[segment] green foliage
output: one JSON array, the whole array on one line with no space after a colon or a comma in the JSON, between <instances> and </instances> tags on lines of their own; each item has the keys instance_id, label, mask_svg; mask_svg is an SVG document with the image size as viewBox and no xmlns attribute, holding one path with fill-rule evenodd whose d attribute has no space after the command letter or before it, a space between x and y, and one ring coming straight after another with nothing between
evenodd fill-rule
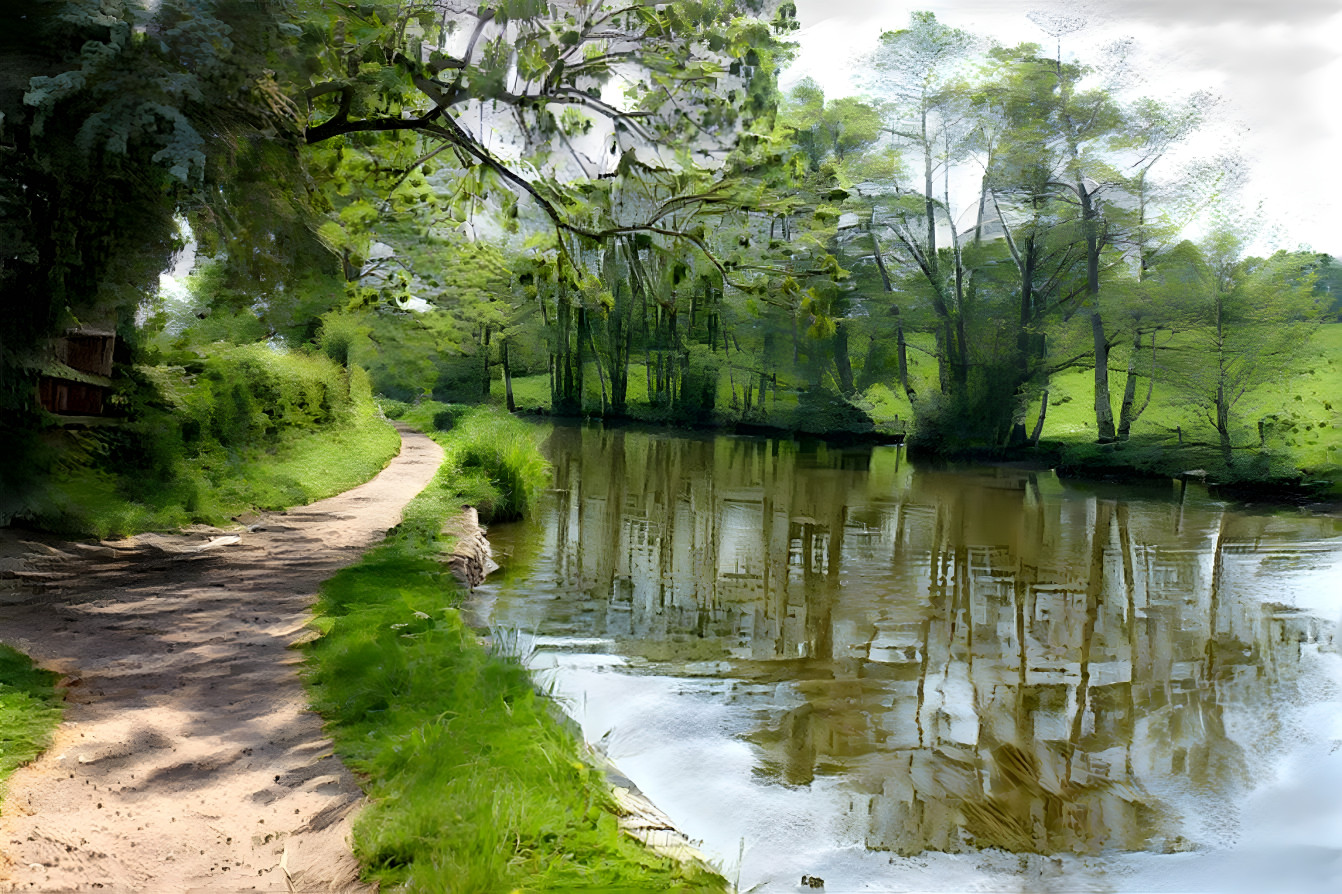
<instances>
[{"instance_id":1,"label":"green foliage","mask_svg":"<svg viewBox=\"0 0 1342 894\"><path fill-rule=\"evenodd\" d=\"M7 261L0 273L9 352L40 350L42 339L75 322L95 322L132 336L131 317L146 294L151 294L175 246L174 213L185 204L217 220L234 175L245 177L253 167L238 160L290 133L260 72L276 38L251 4L206 0L164 0L152 13L124 0L47 0L33 4L3 35L6 65L0 79L0 114L5 137L0 182L0 244ZM244 224L235 218L219 228L237 235ZM273 231L258 235L253 244L275 243ZM253 201L247 211L254 218L260 211ZM6 383L13 371L0 365Z\"/></svg>"},{"instance_id":2,"label":"green foliage","mask_svg":"<svg viewBox=\"0 0 1342 894\"><path fill-rule=\"evenodd\" d=\"M30 659L8 646L0 643L0 797L4 796L4 783L14 770L33 760L50 744L52 735L62 716L62 700L56 688L57 674L35 668Z\"/></svg>"},{"instance_id":3,"label":"green foliage","mask_svg":"<svg viewBox=\"0 0 1342 894\"><path fill-rule=\"evenodd\" d=\"M262 345L223 348L191 368L139 367L122 387L133 400L125 423L80 433L66 432L58 441L57 461L27 489L28 498L17 514L45 528L72 534L124 536L142 530L171 528L196 522L217 524L251 509L278 509L331 495L369 479L396 453L398 437L378 415L365 373L357 367L346 370L322 355L277 351Z\"/></svg>"},{"instance_id":4,"label":"green foliage","mask_svg":"<svg viewBox=\"0 0 1342 894\"><path fill-rule=\"evenodd\" d=\"M117 364L153 361L145 345L154 328L137 324L137 314L150 307L161 274L181 245L175 216L184 212L194 220L202 254L225 256L236 262L216 296L226 307L221 317L240 323L254 305L271 308L252 333L229 333L234 340L280 333L306 340L304 292L285 286L288 271L300 280L334 261L310 235L311 195L297 163L295 107L276 79L286 80L282 33L274 28L273 4L217 0L165 0L152 6L118 0L38 0L7 21L0 44L0 257L0 314L6 332L0 340L0 497L23 491L28 471L71 459L51 456L43 417L34 400L38 369L52 357L50 339L73 325L113 330L118 334ZM244 270L253 277L247 288L235 273Z\"/></svg>"},{"instance_id":5,"label":"green foliage","mask_svg":"<svg viewBox=\"0 0 1342 894\"><path fill-rule=\"evenodd\" d=\"M351 357L357 346L368 339L367 329L351 316L342 314L328 314L323 317L316 344L324 354L340 366L349 367L351 363Z\"/></svg>"},{"instance_id":6,"label":"green foliage","mask_svg":"<svg viewBox=\"0 0 1342 894\"><path fill-rule=\"evenodd\" d=\"M865 101L849 97L826 101L822 90L816 82L807 77L788 94L780 125L792 132L794 141L805 157L811 172L819 172L824 162L832 158L841 163L875 144L885 128L879 110Z\"/></svg>"},{"instance_id":7,"label":"green foliage","mask_svg":"<svg viewBox=\"0 0 1342 894\"><path fill-rule=\"evenodd\" d=\"M726 883L708 871L654 855L617 830L614 807L605 778L583 758L580 745L516 659L483 647L455 608L462 595L441 563L438 530L468 497L453 459L477 454L482 436L523 424L470 411L450 433L438 436L450 456L432 484L408 506L402 523L383 545L323 585L316 625L323 635L305 649L313 704L324 715L342 758L365 778L370 802L355 824L354 848L368 878L387 889L460 891L555 890L722 891ZM443 410L423 405L411 413L423 417Z\"/></svg>"},{"instance_id":8,"label":"green foliage","mask_svg":"<svg viewBox=\"0 0 1342 894\"><path fill-rule=\"evenodd\" d=\"M406 402L389 398L379 397L376 402L381 411L388 419L397 420L402 419L410 409L412 405Z\"/></svg>"},{"instance_id":9,"label":"green foliage","mask_svg":"<svg viewBox=\"0 0 1342 894\"><path fill-rule=\"evenodd\" d=\"M1227 464L1220 449L1216 427L1199 406L1183 397L1177 384L1158 377L1151 406L1134 425L1130 443L1094 447L1094 419L1089 406L1094 381L1086 371L1070 371L1054 377L1043 439L1062 451L1065 462L1072 467L1135 469L1153 474L1178 475L1189 470L1207 470L1211 482L1330 482L1335 492L1342 487L1342 402L1337 399L1342 387L1342 324L1322 325L1315 339L1291 363L1276 369L1276 375L1245 395L1240 405L1240 421L1231 429L1235 446L1233 464ZM1030 409L1030 419L1038 410L1037 401Z\"/></svg>"},{"instance_id":10,"label":"green foliage","mask_svg":"<svg viewBox=\"0 0 1342 894\"><path fill-rule=\"evenodd\" d=\"M507 521L523 517L549 483L550 468L540 452L537 429L493 408L443 404L427 400L407 410L400 418L407 423L433 434L447 452L447 464L458 471L466 482L471 482L470 504L475 506L484 521Z\"/></svg>"}]
</instances>

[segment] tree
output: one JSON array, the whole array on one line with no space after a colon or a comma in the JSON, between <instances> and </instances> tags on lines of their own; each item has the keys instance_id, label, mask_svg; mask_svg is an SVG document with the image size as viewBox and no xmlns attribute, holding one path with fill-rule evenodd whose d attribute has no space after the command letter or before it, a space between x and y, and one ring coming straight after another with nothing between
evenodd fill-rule
<instances>
[{"instance_id":1,"label":"tree","mask_svg":"<svg viewBox=\"0 0 1342 894\"><path fill-rule=\"evenodd\" d=\"M638 226L653 232L663 228L654 220L597 229L578 225L566 205L576 199L567 182L629 172L640 164L667 167L678 154L682 165L692 154L721 159L756 118L771 116L776 99L775 72L784 51L773 35L796 28L794 6L782 3L771 23L753 17L769 8L763 0L623 4L591 0L556 5L534 0L510 0L481 6L437 0L407 7L377 4L352 7L308 4L302 11L300 43L310 51L303 134L310 145L366 133L413 132L426 141L422 161L445 152L487 192L492 180L531 199L557 228L598 240ZM611 88L621 80L627 85L621 96Z\"/></svg>"},{"instance_id":2,"label":"tree","mask_svg":"<svg viewBox=\"0 0 1342 894\"><path fill-rule=\"evenodd\" d=\"M1115 437L1122 442L1128 439L1134 423L1151 401L1156 373L1156 337L1168 318L1164 308L1176 304L1163 294L1159 282L1148 286L1151 271L1178 242L1178 235L1216 196L1235 189L1235 172L1242 168L1231 155L1194 166L1181 177L1158 182L1150 174L1174 147L1199 127L1213 99L1200 92L1179 103L1166 103L1143 97L1127 106L1125 131L1118 148L1131 161L1124 188L1130 208L1116 212L1120 228L1113 241L1127 253L1129 266L1135 268L1135 282L1130 282L1117 301L1122 326L1133 334ZM1146 397L1139 407L1136 401L1139 357L1145 353L1143 338L1150 336L1150 361Z\"/></svg>"},{"instance_id":3,"label":"tree","mask_svg":"<svg viewBox=\"0 0 1342 894\"><path fill-rule=\"evenodd\" d=\"M274 145L298 143L288 108L262 60L270 58L277 33L264 27L253 4L220 0L164 0L152 12L122 0L38 0L5 22L0 71L0 309L6 330L0 349L0 443L23 458L18 462L0 461L5 474L36 470L46 462L33 434L45 423L32 398L38 369L49 351L49 339L73 325L92 324L118 331L120 361L134 360L142 338L134 320L179 245L175 214L184 207L223 209L231 203L236 162L265 156ZM251 234L251 246L292 246L287 236L306 232L284 189L269 190L297 226L260 233L258 227L240 227L233 235ZM251 207L255 219L265 217L264 208Z\"/></svg>"},{"instance_id":4,"label":"tree","mask_svg":"<svg viewBox=\"0 0 1342 894\"><path fill-rule=\"evenodd\" d=\"M951 167L964 153L967 130L955 80L978 42L971 34L939 23L932 13L912 13L909 28L881 35L881 44L871 58L867 88L890 99L888 131L906 148L904 156L921 176L919 182L901 187L886 225L906 260L915 265L928 285L930 300L939 322L936 332L942 391L956 402L965 402L968 385L969 350L966 332L967 268L950 195ZM944 259L939 239L944 232L949 236L950 257ZM940 191L936 182L938 173L942 179Z\"/></svg>"},{"instance_id":5,"label":"tree","mask_svg":"<svg viewBox=\"0 0 1342 894\"><path fill-rule=\"evenodd\" d=\"M1229 467L1233 460L1236 433L1235 408L1249 392L1273 379L1303 350L1322 318L1321 302L1314 291L1313 254L1279 252L1266 259L1244 256L1248 236L1240 229L1224 226L1212 232L1200 246L1183 246L1179 252L1181 263L1164 264L1163 276L1178 277L1187 289L1184 308L1189 345L1176 353L1176 383L1199 408L1217 434L1222 459Z\"/></svg>"}]
</instances>

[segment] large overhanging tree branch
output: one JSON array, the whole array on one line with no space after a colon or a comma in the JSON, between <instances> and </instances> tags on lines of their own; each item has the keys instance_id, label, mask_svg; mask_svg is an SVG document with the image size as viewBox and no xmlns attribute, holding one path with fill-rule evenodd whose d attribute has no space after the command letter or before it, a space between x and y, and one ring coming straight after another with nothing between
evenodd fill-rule
<instances>
[{"instance_id":1,"label":"large overhanging tree branch","mask_svg":"<svg viewBox=\"0 0 1342 894\"><path fill-rule=\"evenodd\" d=\"M310 145L352 133L401 130L424 132L438 117L483 106L488 115L511 108L525 119L527 141L541 144L558 129L587 128L603 120L617 139L672 146L678 141L720 156L730 149L736 132L753 117L773 112L775 64L786 54L774 35L796 26L787 8L770 24L757 17L775 5L765 0L729 0L710 8L694 2L617 4L588 0L554 5L533 0L506 0L481 6L434 0L405 8L379 10L380 19L337 7L305 10L304 32L326 44L318 56L328 77L314 81L305 91L310 110L303 135ZM556 120L553 107L581 108L584 122Z\"/></svg>"},{"instance_id":2,"label":"large overhanging tree branch","mask_svg":"<svg viewBox=\"0 0 1342 894\"><path fill-rule=\"evenodd\" d=\"M445 117L440 123L425 128L426 133L441 138L470 155L503 180L530 197L551 221L555 229L599 244L615 237L640 233L654 234L689 243L701 253L724 278L725 282L742 291L756 293L760 291L756 284L745 282L732 276L733 267L722 260L700 232L670 227L658 223L676 208L699 204L710 205L728 203L728 199L720 194L725 188L720 182L699 194L676 197L662 204L647 219L633 223L593 228L574 223L537 185L502 162L450 117ZM759 272L786 275L816 275L830 273L828 269L789 270L770 266L754 265L745 268ZM560 251L572 265L573 260L563 239L558 241ZM773 304L766 295L763 300Z\"/></svg>"},{"instance_id":3,"label":"large overhanging tree branch","mask_svg":"<svg viewBox=\"0 0 1342 894\"><path fill-rule=\"evenodd\" d=\"M611 3L595 0L553 4L531 0L506 0L482 5L432 0L374 12L338 6L306 9L305 34L322 40L322 77L304 90L309 112L302 134L309 146L359 134L411 131L429 143L417 155L425 162L449 144L463 166L487 169L517 194L530 197L558 230L596 241L631 232L661 233L693 244L724 272L729 265L713 255L703 238L666 220L680 210L731 204L730 191L719 184L671 197L643 220L586 221L576 214L572 180L612 176L580 164L581 171L563 171L564 158L579 156L575 144L604 142L621 175L664 169L666 154L688 158L691 152L722 160L736 147L736 136L756 119L772 117L776 98L775 71L788 52L775 36L796 27L790 4L783 4L771 23L759 18L778 5L768 0L729 0L711 6L694 2ZM507 141L540 163L523 165L493 148ZM376 144L362 143L362 151L376 153Z\"/></svg>"}]
</instances>

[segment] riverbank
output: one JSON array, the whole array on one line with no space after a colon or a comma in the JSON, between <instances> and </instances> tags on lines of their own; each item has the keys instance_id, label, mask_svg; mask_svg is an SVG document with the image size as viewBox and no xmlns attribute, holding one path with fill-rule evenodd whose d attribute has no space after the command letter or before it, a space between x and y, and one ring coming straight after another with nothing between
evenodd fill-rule
<instances>
[{"instance_id":1,"label":"riverbank","mask_svg":"<svg viewBox=\"0 0 1342 894\"><path fill-rule=\"evenodd\" d=\"M1102 444L1059 441L1042 443L1038 448L1021 451L1020 458L1055 470L1061 478L1132 482L1166 479L1204 484L1213 496L1239 503L1328 508L1342 505L1342 476L1337 468L1307 471L1294 469L1270 453L1246 458L1243 462L1226 464L1217 449L1207 445L1165 444L1149 438L1130 441Z\"/></svg>"},{"instance_id":2,"label":"riverbank","mask_svg":"<svg viewBox=\"0 0 1342 894\"><path fill-rule=\"evenodd\" d=\"M1307 349L1275 379L1242 396L1233 411L1231 460L1224 459L1205 401L1180 389L1172 376L1158 369L1152 381L1145 361L1134 366L1134 404L1139 410L1128 439L1100 445L1096 438L1093 370L1078 367L1052 376L1039 447L956 449L941 445L933 460L1035 464L1070 477L1181 479L1190 474L1230 500L1295 504L1342 501L1342 340L1342 324L1321 325ZM628 401L624 414L613 415L602 398L595 369L588 373L582 413L570 417L550 416L548 376L513 376L514 403L524 412L541 418L593 420L618 428L736 434L802 439L817 438L833 443L901 443L914 432L915 409L904 394L877 383L845 400L832 392L809 395L794 382L768 388L769 400L748 411L737 401L736 387L720 380L715 402L703 412L687 413L649 403L640 364L632 360ZM1129 347L1118 345L1111 355L1111 405L1116 414L1124 393ZM930 395L937 390L932 368L913 365L911 374L919 394ZM1038 395L1023 412L1022 420L1031 429L1042 411Z\"/></svg>"},{"instance_id":3,"label":"riverbank","mask_svg":"<svg viewBox=\"0 0 1342 894\"><path fill-rule=\"evenodd\" d=\"M589 762L581 745L520 662L495 643L481 642L457 610L465 594L447 570L442 525L465 501L482 506L485 519L526 511L537 471L545 472L530 426L483 412L428 405L416 410L435 426L448 458L432 484L407 507L402 523L357 565L340 572L323 586L314 624L316 638L305 647L313 703L326 720L341 758L363 778L370 803L354 825L354 850L368 879L386 888L471 891L583 889L588 890L723 891L726 882L703 866L658 855L619 830L619 808L604 774Z\"/></svg>"}]
</instances>

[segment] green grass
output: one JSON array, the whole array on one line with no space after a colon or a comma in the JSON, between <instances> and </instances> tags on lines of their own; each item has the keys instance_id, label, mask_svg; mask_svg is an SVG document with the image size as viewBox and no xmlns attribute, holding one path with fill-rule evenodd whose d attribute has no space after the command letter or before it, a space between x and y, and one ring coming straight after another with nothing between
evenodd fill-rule
<instances>
[{"instance_id":1,"label":"green grass","mask_svg":"<svg viewBox=\"0 0 1342 894\"><path fill-rule=\"evenodd\" d=\"M1134 425L1129 443L1105 446L1095 445L1093 370L1076 370L1056 376L1050 384L1050 402L1042 439L1061 451L1065 461L1082 466L1127 466L1156 474L1174 474L1193 469L1206 469L1214 479L1280 481L1300 478L1329 481L1335 493L1342 485L1342 323L1322 326L1298 361L1268 384L1248 394L1236 405L1232 418L1236 459L1227 468L1218 451L1216 430L1196 405L1166 382L1157 380L1149 407ZM1126 354L1115 353L1110 385L1116 417L1125 382ZM1267 419L1265 444L1259 447L1258 420ZM1025 417L1031 425L1039 409L1036 402ZM1144 399L1146 379L1139 379L1138 400Z\"/></svg>"},{"instance_id":2,"label":"green grass","mask_svg":"<svg viewBox=\"0 0 1342 894\"><path fill-rule=\"evenodd\" d=\"M216 450L198 456L160 490L128 494L132 489L124 476L102 470L82 468L47 486L33 516L42 527L71 536L122 537L149 530L170 530L194 523L225 524L234 517L253 510L278 510L331 496L373 478L399 450L399 435L383 420L370 416L330 429L286 432L272 448L231 453Z\"/></svg>"},{"instance_id":3,"label":"green grass","mask_svg":"<svg viewBox=\"0 0 1342 894\"><path fill-rule=\"evenodd\" d=\"M495 409L479 406L451 405L433 401L425 401L415 406L395 406L398 418L428 433L443 446L447 454L445 462L456 470L456 488L463 501L476 507L483 521L502 521L520 519L549 481L549 466L538 451L535 428Z\"/></svg>"},{"instance_id":4,"label":"green grass","mask_svg":"<svg viewBox=\"0 0 1342 894\"><path fill-rule=\"evenodd\" d=\"M33 760L50 744L52 733L60 721L62 713L61 700L56 688L57 674L37 669L26 656L0 643L0 798L4 793L6 781L15 769Z\"/></svg>"},{"instance_id":5,"label":"green grass","mask_svg":"<svg viewBox=\"0 0 1342 894\"><path fill-rule=\"evenodd\" d=\"M334 495L371 479L399 451L399 436L382 416L368 391L366 375L356 368L347 373L322 358L301 356L288 361L300 371L283 380L283 369L273 374L294 392L313 385L301 376L311 368L332 381L321 385L340 396L342 405L321 417L277 387L273 405L259 404L252 413L259 422L232 440L202 432L185 438L182 430L190 425L206 429L221 412L216 404L191 411L182 407L211 401L192 390L209 391L209 381L189 387L176 382L178 411L150 410L131 422L135 428L88 437L95 460L68 462L34 490L23 516L34 525L70 536L119 537L149 530L169 530L193 523L222 524L248 511L281 509ZM326 403L313 398L312 408Z\"/></svg>"},{"instance_id":6,"label":"green grass","mask_svg":"<svg viewBox=\"0 0 1342 894\"><path fill-rule=\"evenodd\" d=\"M518 661L485 648L456 611L463 594L442 564L441 523L463 503L472 501L483 466L462 480L460 461L474 455L471 444L488 434L535 432L524 424L491 411L461 411L438 404L409 409L406 417L452 423L449 431L433 433L449 455L432 484L407 507L403 521L382 545L323 585L314 625L323 635L306 647L309 688L343 759L362 777L370 802L355 824L354 848L367 877L388 889L465 892L538 891L723 891L725 882L707 870L660 857L617 830L616 809L603 776L581 757L581 747ZM532 433L525 467L544 468ZM517 445L499 454L513 464L524 451ZM489 475L492 486L505 491L501 476ZM518 467L510 478L521 481L530 473Z\"/></svg>"}]
</instances>

